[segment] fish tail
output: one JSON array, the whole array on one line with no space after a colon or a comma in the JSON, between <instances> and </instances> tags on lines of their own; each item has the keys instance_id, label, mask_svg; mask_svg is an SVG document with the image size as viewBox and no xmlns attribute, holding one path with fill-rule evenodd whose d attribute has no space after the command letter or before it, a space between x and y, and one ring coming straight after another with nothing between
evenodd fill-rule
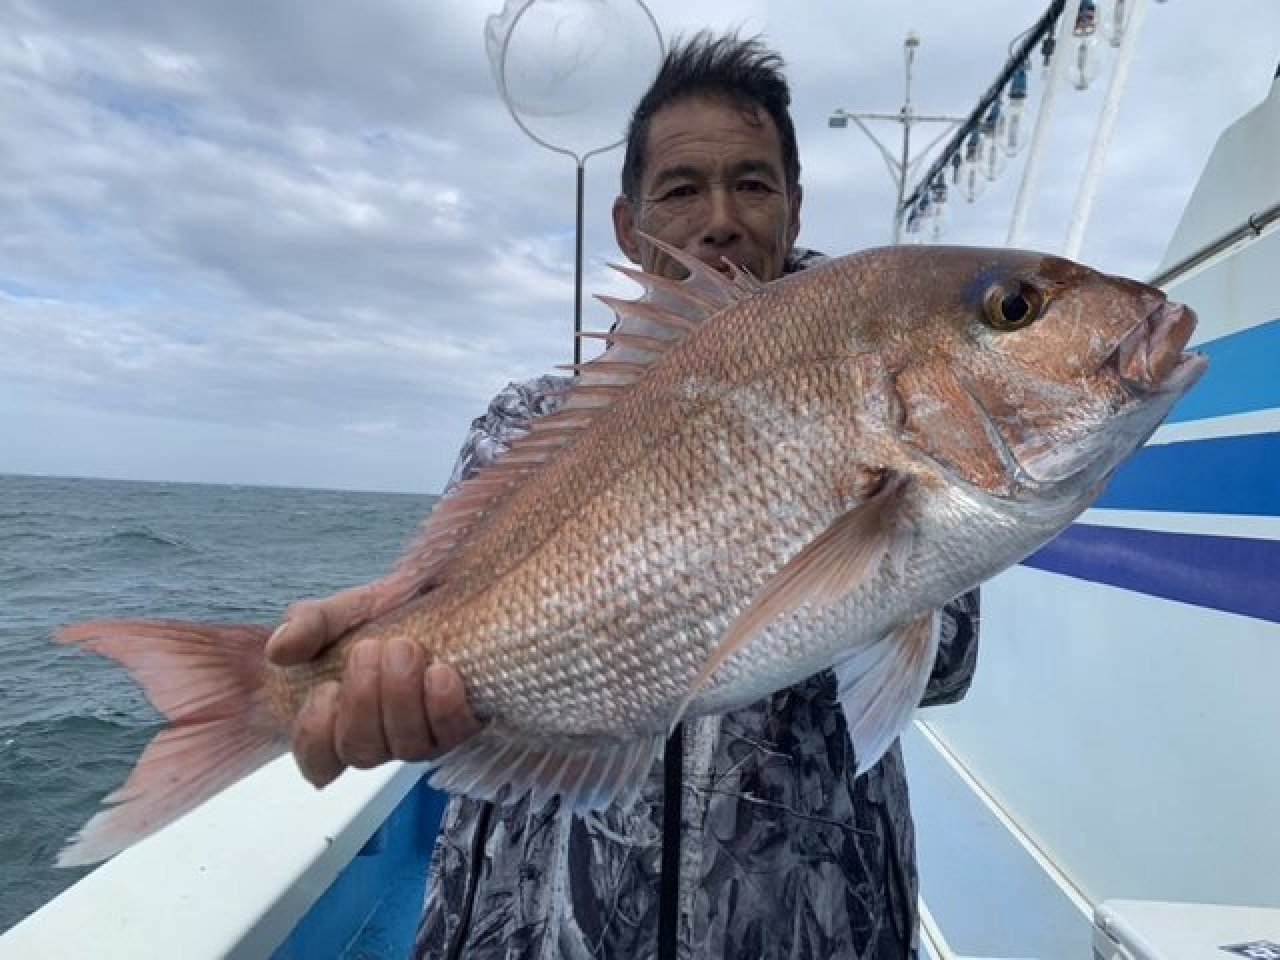
<instances>
[{"instance_id":1,"label":"fish tail","mask_svg":"<svg viewBox=\"0 0 1280 960\"><path fill-rule=\"evenodd\" d=\"M56 641L78 645L115 660L130 670L154 706L168 717L169 725L148 744L124 785L103 799L104 807L70 841L57 858L58 866L80 866L105 860L184 814L288 749L287 728L271 709L266 687L267 671L264 649L270 630L255 625L205 625L175 621L103 620L74 625L57 633Z\"/></svg>"}]
</instances>

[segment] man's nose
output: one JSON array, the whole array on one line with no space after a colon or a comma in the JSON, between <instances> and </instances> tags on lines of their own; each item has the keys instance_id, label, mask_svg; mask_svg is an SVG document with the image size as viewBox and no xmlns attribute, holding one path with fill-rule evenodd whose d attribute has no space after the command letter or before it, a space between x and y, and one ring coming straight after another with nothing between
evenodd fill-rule
<instances>
[{"instance_id":1,"label":"man's nose","mask_svg":"<svg viewBox=\"0 0 1280 960\"><path fill-rule=\"evenodd\" d=\"M733 190L721 184L714 184L709 191L710 201L707 211L707 220L700 235L703 243L718 247L730 245L740 239L743 233L736 197Z\"/></svg>"}]
</instances>

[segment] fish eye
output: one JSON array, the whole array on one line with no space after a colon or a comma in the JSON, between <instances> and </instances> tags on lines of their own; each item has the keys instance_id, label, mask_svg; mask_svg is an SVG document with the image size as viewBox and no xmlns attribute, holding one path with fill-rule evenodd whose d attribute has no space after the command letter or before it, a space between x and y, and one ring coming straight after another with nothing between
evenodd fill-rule
<instances>
[{"instance_id":1,"label":"fish eye","mask_svg":"<svg viewBox=\"0 0 1280 960\"><path fill-rule=\"evenodd\" d=\"M1020 283L1014 288L998 285L991 288L984 299L984 306L987 323L993 328L1002 331L1013 331L1022 329L1033 323L1039 316L1044 306L1044 296L1038 289L1028 283Z\"/></svg>"}]
</instances>

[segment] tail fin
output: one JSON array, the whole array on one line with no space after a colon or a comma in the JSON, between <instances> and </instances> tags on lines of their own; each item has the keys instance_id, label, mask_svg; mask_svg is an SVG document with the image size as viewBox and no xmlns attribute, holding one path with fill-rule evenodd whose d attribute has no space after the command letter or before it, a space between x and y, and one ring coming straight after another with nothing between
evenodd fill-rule
<instances>
[{"instance_id":1,"label":"tail fin","mask_svg":"<svg viewBox=\"0 0 1280 960\"><path fill-rule=\"evenodd\" d=\"M256 626L210 626L173 621L104 620L78 624L60 631L58 642L74 643L115 660L129 669L152 703L170 719L170 725L149 743L123 786L103 799L107 808L95 815L58 856L58 866L78 866L105 860L167 824L288 749L287 730L272 712L266 694L266 663L263 651L270 630Z\"/></svg>"}]
</instances>

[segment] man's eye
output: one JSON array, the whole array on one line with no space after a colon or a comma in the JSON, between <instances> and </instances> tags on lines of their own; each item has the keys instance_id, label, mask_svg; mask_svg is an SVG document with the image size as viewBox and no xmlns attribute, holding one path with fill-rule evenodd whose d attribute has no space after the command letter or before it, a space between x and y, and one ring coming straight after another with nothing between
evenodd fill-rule
<instances>
[{"instance_id":1,"label":"man's eye","mask_svg":"<svg viewBox=\"0 0 1280 960\"><path fill-rule=\"evenodd\" d=\"M697 186L690 184L682 184L668 189L659 194L657 199L661 201L689 199L698 196L699 192Z\"/></svg>"},{"instance_id":2,"label":"man's eye","mask_svg":"<svg viewBox=\"0 0 1280 960\"><path fill-rule=\"evenodd\" d=\"M772 193L773 189L772 185L764 181L758 180L744 180L738 182L738 190L743 192L764 193Z\"/></svg>"}]
</instances>

